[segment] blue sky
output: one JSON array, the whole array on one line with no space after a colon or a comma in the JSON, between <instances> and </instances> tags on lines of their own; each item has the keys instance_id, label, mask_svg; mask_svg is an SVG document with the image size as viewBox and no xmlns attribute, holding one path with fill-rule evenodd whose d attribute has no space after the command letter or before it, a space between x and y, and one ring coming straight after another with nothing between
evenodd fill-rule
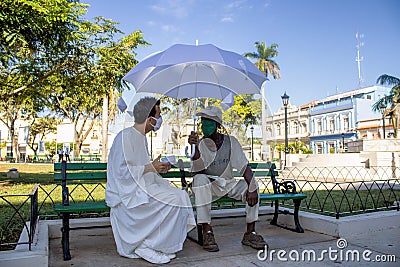
<instances>
[{"instance_id":1,"label":"blue sky","mask_svg":"<svg viewBox=\"0 0 400 267\"><path fill-rule=\"evenodd\" d=\"M275 59L281 70L281 79L268 82L266 88L266 97L273 113L282 106L281 96L286 90L292 104L299 106L326 96L359 88L358 73L356 58L357 54L355 36L357 32L364 36L361 40L364 44L360 50L362 58L361 71L365 86L375 85L377 79L382 73L400 77L400 15L400 0L302 0L239 0L235 1L219 0L93 0L80 1L90 4L87 18L102 16L120 22L119 29L128 34L133 31L140 30L144 33L144 39L153 45L137 50L139 60L154 52L163 50L176 43L195 44L196 39L202 44L211 43L223 49L233 51L241 54L255 51L254 45L256 41L264 41L267 45L278 44L278 55Z\"/></svg>"}]
</instances>

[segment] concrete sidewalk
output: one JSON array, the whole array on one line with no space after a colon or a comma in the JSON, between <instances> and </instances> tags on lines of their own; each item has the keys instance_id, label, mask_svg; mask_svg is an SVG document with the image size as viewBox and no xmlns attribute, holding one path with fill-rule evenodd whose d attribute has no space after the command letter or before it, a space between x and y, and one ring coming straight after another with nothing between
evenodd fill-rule
<instances>
[{"instance_id":1,"label":"concrete sidewalk","mask_svg":"<svg viewBox=\"0 0 400 267\"><path fill-rule=\"evenodd\" d=\"M256 226L257 231L265 238L271 249L266 254L242 245L241 241L245 228L245 218L241 217L233 218L213 218L214 234L221 251L214 253L206 252L194 242L186 240L183 251L179 252L176 259L171 261L167 266L205 266L209 267L216 266L272 266L303 266L307 265L316 266L323 264L327 266L400 266L400 228L392 228L380 230L375 232L367 231L361 234L341 236L340 243L336 237L307 230L303 233L295 233L269 224L270 216L262 215ZM71 231L70 243L72 260L63 262L62 255L61 240L59 236L50 237L49 244L49 267L72 266L86 267L119 266L155 266L141 259L129 259L121 257L117 253L110 227L101 229ZM382 263L375 260L379 258L390 262ZM367 219L364 224L369 224ZM192 235L196 236L195 230Z\"/></svg>"}]
</instances>

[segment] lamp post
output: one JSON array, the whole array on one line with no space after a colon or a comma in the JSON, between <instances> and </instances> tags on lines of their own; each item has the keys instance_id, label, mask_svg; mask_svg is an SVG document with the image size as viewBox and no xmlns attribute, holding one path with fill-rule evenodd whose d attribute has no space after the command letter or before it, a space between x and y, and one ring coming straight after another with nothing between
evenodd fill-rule
<instances>
[{"instance_id":1,"label":"lamp post","mask_svg":"<svg viewBox=\"0 0 400 267\"><path fill-rule=\"evenodd\" d=\"M343 153L345 151L344 142L344 133L341 134L342 140L342 147Z\"/></svg>"},{"instance_id":2,"label":"lamp post","mask_svg":"<svg viewBox=\"0 0 400 267\"><path fill-rule=\"evenodd\" d=\"M382 114L383 126L383 139L385 139L385 113L384 115L387 106L382 102L379 106L379 108Z\"/></svg>"},{"instance_id":3,"label":"lamp post","mask_svg":"<svg viewBox=\"0 0 400 267\"><path fill-rule=\"evenodd\" d=\"M298 155L299 151L298 144L299 139L296 137L295 142L295 146L296 152Z\"/></svg>"},{"instance_id":4,"label":"lamp post","mask_svg":"<svg viewBox=\"0 0 400 267\"><path fill-rule=\"evenodd\" d=\"M253 135L254 131L254 127L252 126L250 127L251 135L251 158L253 162L254 160L254 145L253 147L254 143L254 137Z\"/></svg>"},{"instance_id":5,"label":"lamp post","mask_svg":"<svg viewBox=\"0 0 400 267\"><path fill-rule=\"evenodd\" d=\"M285 115L284 121L285 125L285 167L286 165L286 156L289 151L288 150L288 138L287 115L287 108L289 101L289 97L285 92L283 96L281 96L284 107Z\"/></svg>"}]
</instances>

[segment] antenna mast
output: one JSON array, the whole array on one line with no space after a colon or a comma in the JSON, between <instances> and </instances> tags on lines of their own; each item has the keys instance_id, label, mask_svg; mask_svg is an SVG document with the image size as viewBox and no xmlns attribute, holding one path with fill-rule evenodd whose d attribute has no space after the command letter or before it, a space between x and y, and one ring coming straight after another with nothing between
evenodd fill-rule
<instances>
[{"instance_id":1,"label":"antenna mast","mask_svg":"<svg viewBox=\"0 0 400 267\"><path fill-rule=\"evenodd\" d=\"M363 34L359 34L357 31L356 36L356 41L357 57L356 59L358 67L358 71L359 87L362 87L364 81L361 74L361 61L363 61L363 57L361 56L360 58L360 48L365 44L359 39L361 39L365 36Z\"/></svg>"}]
</instances>

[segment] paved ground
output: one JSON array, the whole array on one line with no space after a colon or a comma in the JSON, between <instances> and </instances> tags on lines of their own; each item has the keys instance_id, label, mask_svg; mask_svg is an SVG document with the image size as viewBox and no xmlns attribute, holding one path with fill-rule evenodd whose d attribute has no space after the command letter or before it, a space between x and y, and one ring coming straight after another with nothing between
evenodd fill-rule
<instances>
[{"instance_id":1,"label":"paved ground","mask_svg":"<svg viewBox=\"0 0 400 267\"><path fill-rule=\"evenodd\" d=\"M337 239L333 237L308 231L302 234L293 232L270 225L265 216L261 216L261 220L257 225L257 231L264 236L270 247L266 258L264 252L257 255L258 251L242 245L241 240L245 227L243 218L213 219L214 232L221 251L214 253L207 252L191 240L186 240L183 251L179 252L176 259L171 261L167 266L205 266L209 267L218 266L227 266L231 267L240 266L290 266L321 266L322 262L324 266L400 266L400 229L388 229L384 231L369 233L363 235L344 237L340 245L347 243L347 247L338 248ZM129 259L121 257L116 253L116 249L110 228L103 229L71 231L71 247L72 261L63 261L60 238L50 239L49 267L73 266L87 267L118 266L154 266L141 259ZM396 262L382 264L374 261L376 256L389 258L387 255L395 255ZM370 263L362 258L365 250L371 250L371 255L365 254L371 259ZM358 252L360 261L353 260L352 255L356 256ZM281 258L278 258L278 253L281 249ZM294 260L298 255L298 261Z\"/></svg>"}]
</instances>

